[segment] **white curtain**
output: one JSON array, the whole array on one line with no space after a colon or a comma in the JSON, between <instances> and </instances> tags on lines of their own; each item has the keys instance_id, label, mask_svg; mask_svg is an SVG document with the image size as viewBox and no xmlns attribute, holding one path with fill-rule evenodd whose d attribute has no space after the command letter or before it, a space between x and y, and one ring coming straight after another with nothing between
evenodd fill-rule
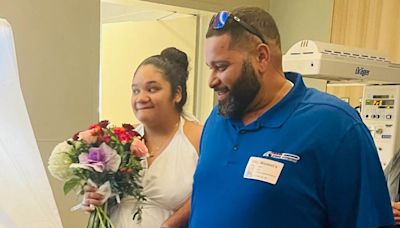
<instances>
[{"instance_id":1,"label":"white curtain","mask_svg":"<svg viewBox=\"0 0 400 228\"><path fill-rule=\"evenodd\" d=\"M30 122L20 87L13 37L11 27L4 19L0 19L0 228L26 227L57 228L62 226L58 211L55 203L51 188L46 175Z\"/></svg>"}]
</instances>

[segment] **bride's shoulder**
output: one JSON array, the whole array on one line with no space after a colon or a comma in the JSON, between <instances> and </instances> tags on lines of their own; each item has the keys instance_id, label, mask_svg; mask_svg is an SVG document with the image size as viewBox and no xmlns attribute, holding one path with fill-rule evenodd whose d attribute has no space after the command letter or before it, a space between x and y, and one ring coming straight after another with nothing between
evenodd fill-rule
<instances>
[{"instance_id":1,"label":"bride's shoulder","mask_svg":"<svg viewBox=\"0 0 400 228\"><path fill-rule=\"evenodd\" d=\"M189 140L196 149L197 153L199 151L199 147L200 139L203 127L200 123L196 121L192 121L186 120L184 126L184 133Z\"/></svg>"},{"instance_id":2,"label":"bride's shoulder","mask_svg":"<svg viewBox=\"0 0 400 228\"><path fill-rule=\"evenodd\" d=\"M201 123L193 121L187 121L186 119L184 126L184 131L186 135L189 133L193 133L194 136L198 135L198 137L200 137L203 127L203 125Z\"/></svg>"}]
</instances>

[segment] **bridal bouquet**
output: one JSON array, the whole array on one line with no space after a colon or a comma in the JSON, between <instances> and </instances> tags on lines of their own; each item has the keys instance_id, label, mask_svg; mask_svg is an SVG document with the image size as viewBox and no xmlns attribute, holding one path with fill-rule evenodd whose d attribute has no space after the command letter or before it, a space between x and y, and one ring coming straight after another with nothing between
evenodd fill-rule
<instances>
[{"instance_id":1,"label":"bridal bouquet","mask_svg":"<svg viewBox=\"0 0 400 228\"><path fill-rule=\"evenodd\" d=\"M142 138L139 133L135 131L132 125L128 124L124 124L120 127L110 125L108 121L102 121L98 123L91 125L88 130L82 131L75 134L73 138L60 143L53 150L49 159L48 168L52 176L64 182L64 193L66 194L72 190L77 190L80 194L84 194L83 187L87 184L95 185L98 189L105 197L104 204L98 207L94 207L94 211L91 213L87 227L92 228L102 227L106 228L110 227L114 227L109 218L108 210L119 202L121 197L128 195L135 197L139 201L145 200L140 182L140 172L143 168L141 164L141 160L148 156L148 150L144 143ZM140 220L140 207L135 214Z\"/></svg>"}]
</instances>

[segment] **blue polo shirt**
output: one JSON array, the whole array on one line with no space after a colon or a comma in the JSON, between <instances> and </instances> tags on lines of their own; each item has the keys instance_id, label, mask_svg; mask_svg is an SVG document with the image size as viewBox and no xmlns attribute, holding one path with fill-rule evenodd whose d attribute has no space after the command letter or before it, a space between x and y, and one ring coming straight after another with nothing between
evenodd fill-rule
<instances>
[{"instance_id":1,"label":"blue polo shirt","mask_svg":"<svg viewBox=\"0 0 400 228\"><path fill-rule=\"evenodd\" d=\"M279 227L358 227L363 228L394 224L386 183L372 137L355 110L335 97L312 89L306 88L300 75L293 73L286 73L286 78L294 83L294 87L281 101L251 124L244 126L242 121L218 116L218 109L214 108L204 127L201 141L200 156L194 178L190 224L190 228L219 228L223 227L236 228ZM250 157L254 157L272 160L284 164L276 184L259 180L244 178L244 173Z\"/></svg>"}]
</instances>

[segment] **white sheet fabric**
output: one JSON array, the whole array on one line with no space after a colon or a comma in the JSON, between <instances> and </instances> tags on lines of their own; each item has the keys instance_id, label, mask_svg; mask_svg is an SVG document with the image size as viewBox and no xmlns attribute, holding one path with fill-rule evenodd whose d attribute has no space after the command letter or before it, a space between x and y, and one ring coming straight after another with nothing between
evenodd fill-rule
<instances>
[{"instance_id":1,"label":"white sheet fabric","mask_svg":"<svg viewBox=\"0 0 400 228\"><path fill-rule=\"evenodd\" d=\"M63 227L61 221L45 171L36 142L30 122L20 87L14 44L11 27L6 20L0 18L0 132L0 228L28 227L53 228Z\"/></svg>"}]
</instances>

